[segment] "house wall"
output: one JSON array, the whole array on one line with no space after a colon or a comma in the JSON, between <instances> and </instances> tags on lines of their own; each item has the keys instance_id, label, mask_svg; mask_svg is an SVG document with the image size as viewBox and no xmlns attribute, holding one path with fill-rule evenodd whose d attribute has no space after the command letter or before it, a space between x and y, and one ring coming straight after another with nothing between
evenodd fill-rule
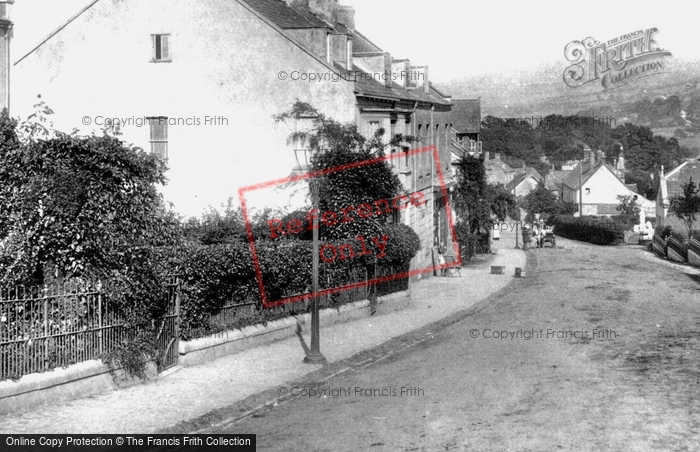
<instances>
[{"instance_id":1,"label":"house wall","mask_svg":"<svg viewBox=\"0 0 700 452\"><path fill-rule=\"evenodd\" d=\"M182 125L170 125L168 131L169 185L162 190L167 200L173 202L175 210L185 215L198 215L208 206L218 206L232 196L236 199L238 187L287 176L296 161L286 140L295 125L274 123L272 116L287 110L296 99L308 102L339 122L355 121L355 99L352 83L343 81L308 81L280 80L278 73L283 70L291 77L292 72L327 73L333 69L300 48L237 1L225 0L152 0L145 2L101 0L13 68L12 113L26 119L39 94L56 113L53 118L55 128L66 132L78 127L81 133L100 132L102 118L131 118L132 123L121 127L124 141L149 149L149 127L135 122L146 116L164 116L182 119ZM170 33L171 63L151 63L153 33ZM83 125L83 118L88 118L91 124Z\"/></svg>"},{"instance_id":2,"label":"house wall","mask_svg":"<svg viewBox=\"0 0 700 452\"><path fill-rule=\"evenodd\" d=\"M583 185L583 193L581 199L584 215L601 215L598 213L598 206L603 204L612 205L618 205L620 201L617 196L638 196L637 202L644 212L647 217L654 217L655 213L655 203L631 191L606 167L600 167L596 171ZM579 191L563 184L562 191L563 199L567 202L579 203Z\"/></svg>"},{"instance_id":3,"label":"house wall","mask_svg":"<svg viewBox=\"0 0 700 452\"><path fill-rule=\"evenodd\" d=\"M594 173L592 177L583 184L584 189L582 199L582 204L619 204L618 196L630 195L630 191L605 167L601 167Z\"/></svg>"},{"instance_id":4,"label":"house wall","mask_svg":"<svg viewBox=\"0 0 700 452\"><path fill-rule=\"evenodd\" d=\"M527 177L522 181L518 184L515 190L517 197L526 196L538 187L538 181L531 177Z\"/></svg>"},{"instance_id":5,"label":"house wall","mask_svg":"<svg viewBox=\"0 0 700 452\"><path fill-rule=\"evenodd\" d=\"M442 199L443 195L437 173L439 163L446 181L452 177L451 154L449 144L452 116L450 107L437 107L433 110L426 108L419 108L415 114L416 130L415 134L420 140L415 147L437 146L439 158L439 162L434 162L432 152L421 153L416 156L415 166L416 170L416 189L423 193L427 201L426 205L419 208L414 208L409 212L411 225L418 234L421 239L422 248L415 260L416 268L425 268L433 266L433 249L438 247L451 245L448 226L445 221L446 211Z\"/></svg>"},{"instance_id":6,"label":"house wall","mask_svg":"<svg viewBox=\"0 0 700 452\"><path fill-rule=\"evenodd\" d=\"M659 189L657 194L656 203L656 226L664 226L665 219L667 214L667 208L664 201L664 198L666 190L666 180L662 177L660 181Z\"/></svg>"}]
</instances>

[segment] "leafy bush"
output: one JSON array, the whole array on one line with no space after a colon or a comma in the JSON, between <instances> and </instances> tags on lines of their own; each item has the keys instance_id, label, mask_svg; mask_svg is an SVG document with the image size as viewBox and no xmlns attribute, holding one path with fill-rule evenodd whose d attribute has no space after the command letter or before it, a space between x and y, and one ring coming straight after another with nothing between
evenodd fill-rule
<instances>
[{"instance_id":1,"label":"leafy bush","mask_svg":"<svg viewBox=\"0 0 700 452\"><path fill-rule=\"evenodd\" d=\"M408 264L418 252L421 247L420 239L417 233L410 227L404 224L393 224L386 226L386 235L389 237L386 248L386 252L387 256L383 259L392 264Z\"/></svg>"},{"instance_id":2,"label":"leafy bush","mask_svg":"<svg viewBox=\"0 0 700 452\"><path fill-rule=\"evenodd\" d=\"M584 218L561 216L557 216L554 222L556 234L562 237L602 245L617 245L624 242L624 232L627 228L625 225L614 220L582 217Z\"/></svg>"},{"instance_id":3,"label":"leafy bush","mask_svg":"<svg viewBox=\"0 0 700 452\"><path fill-rule=\"evenodd\" d=\"M686 242L686 238L684 234L680 233L681 232L671 230L670 235L672 237L676 239L682 243L684 243Z\"/></svg>"},{"instance_id":4,"label":"leafy bush","mask_svg":"<svg viewBox=\"0 0 700 452\"><path fill-rule=\"evenodd\" d=\"M660 235L662 239L666 239L667 237L671 236L672 232L673 231L671 226L664 226L666 227L661 226L657 226L655 229L655 234Z\"/></svg>"},{"instance_id":5,"label":"leafy bush","mask_svg":"<svg viewBox=\"0 0 700 452\"><path fill-rule=\"evenodd\" d=\"M224 327L210 324L211 316L217 315L227 303L257 302L255 312L235 321L236 325L245 325L265 322L305 311L308 307L303 303L295 303L282 309L262 309L259 287L248 243L233 242L219 245L190 245L171 250L168 259L172 260L181 275L181 327L182 337L186 339L203 332L211 333ZM261 240L254 242L264 289L268 302L312 292L312 264L313 242L304 240L289 239L285 240ZM356 253L355 257L319 263L319 286L321 290L361 282L374 271L376 248L372 254L359 256L360 242L353 245ZM395 274L408 271L411 260L420 248L420 241L416 233L405 224L383 226L387 237L386 256L377 260L377 265L386 273ZM337 306L351 300L341 292L323 298L326 306ZM405 290L405 281L382 283L380 293L385 294L397 290ZM324 242L319 243L319 250L326 244L337 247L347 243L342 241ZM367 242L367 248L375 246Z\"/></svg>"},{"instance_id":6,"label":"leafy bush","mask_svg":"<svg viewBox=\"0 0 700 452\"><path fill-rule=\"evenodd\" d=\"M462 255L465 260L471 260L478 251L485 253L490 252L490 237L488 232L476 234L472 233L469 225L467 222L459 220L455 226L455 230L460 248L463 254Z\"/></svg>"}]
</instances>

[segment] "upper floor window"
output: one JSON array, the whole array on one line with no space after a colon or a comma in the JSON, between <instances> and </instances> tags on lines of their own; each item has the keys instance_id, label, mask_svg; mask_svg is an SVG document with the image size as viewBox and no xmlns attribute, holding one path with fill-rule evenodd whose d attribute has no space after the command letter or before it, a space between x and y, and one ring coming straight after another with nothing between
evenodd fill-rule
<instances>
[{"instance_id":1,"label":"upper floor window","mask_svg":"<svg viewBox=\"0 0 700 452\"><path fill-rule=\"evenodd\" d=\"M380 122L378 121L369 121L368 124L368 133L370 138L374 137L380 127Z\"/></svg>"},{"instance_id":2,"label":"upper floor window","mask_svg":"<svg viewBox=\"0 0 700 452\"><path fill-rule=\"evenodd\" d=\"M151 62L168 62L172 61L170 53L170 34L153 34L152 37L152 45L153 49L152 58Z\"/></svg>"},{"instance_id":3,"label":"upper floor window","mask_svg":"<svg viewBox=\"0 0 700 452\"><path fill-rule=\"evenodd\" d=\"M168 160L168 117L149 117L148 119L150 131L149 140L151 147L151 153L164 160Z\"/></svg>"}]
</instances>

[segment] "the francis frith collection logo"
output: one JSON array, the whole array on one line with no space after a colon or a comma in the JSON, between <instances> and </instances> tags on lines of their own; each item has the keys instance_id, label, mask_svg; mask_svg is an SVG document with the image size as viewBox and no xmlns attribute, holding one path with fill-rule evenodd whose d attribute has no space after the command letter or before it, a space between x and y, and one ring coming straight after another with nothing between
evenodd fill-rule
<instances>
[{"instance_id":1,"label":"the francis frith collection logo","mask_svg":"<svg viewBox=\"0 0 700 452\"><path fill-rule=\"evenodd\" d=\"M665 67L664 58L672 56L670 52L657 47L654 34L658 31L657 27L644 30L638 30L618 37L605 42L600 42L590 37L580 41L572 41L565 48L565 58L573 64L565 69L563 76L564 82L572 88L580 87L599 80L605 90L613 89L624 85L632 81L648 76L662 73Z\"/></svg>"}]
</instances>

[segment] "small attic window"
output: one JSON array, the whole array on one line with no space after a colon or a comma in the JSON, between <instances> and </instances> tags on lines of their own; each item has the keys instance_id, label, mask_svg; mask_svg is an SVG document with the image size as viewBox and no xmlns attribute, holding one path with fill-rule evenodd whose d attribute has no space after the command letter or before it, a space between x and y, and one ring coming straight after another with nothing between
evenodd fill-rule
<instances>
[{"instance_id":1,"label":"small attic window","mask_svg":"<svg viewBox=\"0 0 700 452\"><path fill-rule=\"evenodd\" d=\"M170 44L169 40L170 36L169 34L152 34L152 57L151 62L168 62L172 61L170 53Z\"/></svg>"}]
</instances>

